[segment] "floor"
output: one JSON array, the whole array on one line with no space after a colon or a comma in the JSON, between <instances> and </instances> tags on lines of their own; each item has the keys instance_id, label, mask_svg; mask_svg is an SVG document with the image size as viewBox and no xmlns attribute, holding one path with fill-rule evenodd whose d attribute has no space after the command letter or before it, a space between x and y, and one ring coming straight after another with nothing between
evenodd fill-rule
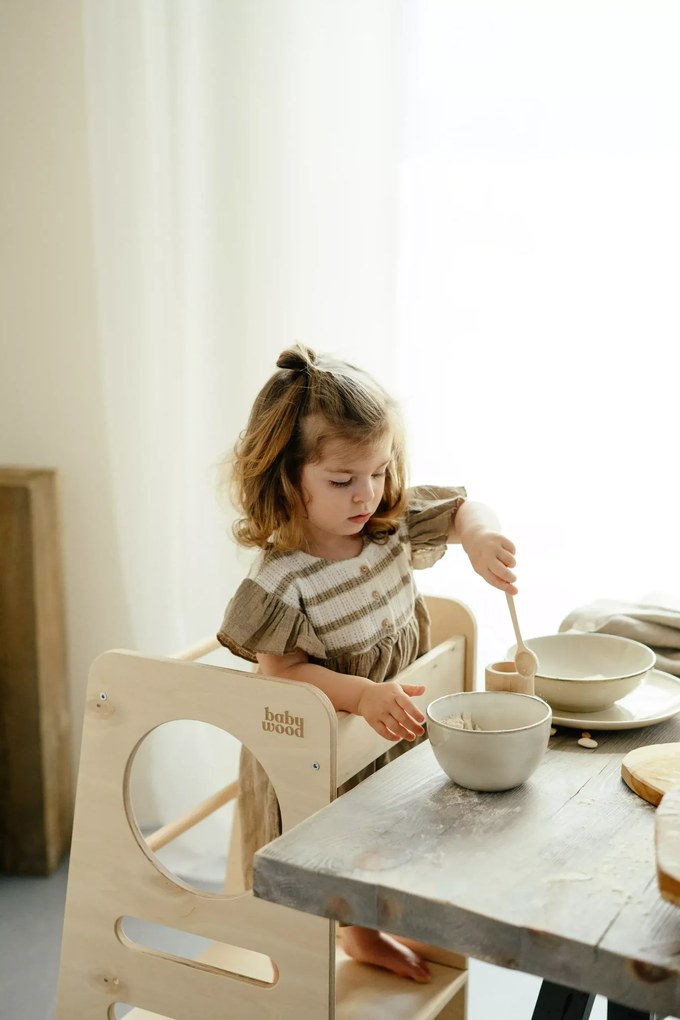
<instances>
[{"instance_id":1,"label":"floor","mask_svg":"<svg viewBox=\"0 0 680 1020\"><path fill-rule=\"evenodd\" d=\"M3 1020L54 1020L62 921L66 890L67 866L65 861L55 874L48 878L17 878L0 875L0 1015ZM468 1020L530 1020L540 983L537 978L471 960ZM606 1020L606 1001L597 998L590 1020Z\"/></svg>"}]
</instances>

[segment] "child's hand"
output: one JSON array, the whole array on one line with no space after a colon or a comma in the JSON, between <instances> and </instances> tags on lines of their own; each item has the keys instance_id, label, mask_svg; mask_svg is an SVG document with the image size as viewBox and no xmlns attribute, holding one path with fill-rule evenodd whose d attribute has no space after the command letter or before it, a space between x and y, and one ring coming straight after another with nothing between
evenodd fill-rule
<instances>
[{"instance_id":1,"label":"child's hand","mask_svg":"<svg viewBox=\"0 0 680 1020\"><path fill-rule=\"evenodd\" d=\"M393 741L397 741L405 738L411 741L424 732L423 722L425 718L423 714L412 701L411 697L424 693L425 685L401 684L391 680L383 683L370 683L358 701L357 711L381 736Z\"/></svg>"},{"instance_id":2,"label":"child's hand","mask_svg":"<svg viewBox=\"0 0 680 1020\"><path fill-rule=\"evenodd\" d=\"M461 541L475 571L493 586L514 595L518 592L515 584L516 576L510 568L515 567L515 546L508 538L496 532L480 528L465 535Z\"/></svg>"}]
</instances>

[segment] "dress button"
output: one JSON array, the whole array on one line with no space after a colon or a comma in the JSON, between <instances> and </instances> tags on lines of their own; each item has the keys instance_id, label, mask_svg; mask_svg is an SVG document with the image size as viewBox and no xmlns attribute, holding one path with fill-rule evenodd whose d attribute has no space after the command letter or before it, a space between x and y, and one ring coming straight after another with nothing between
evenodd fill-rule
<instances>
[{"instance_id":1,"label":"dress button","mask_svg":"<svg viewBox=\"0 0 680 1020\"><path fill-rule=\"evenodd\" d=\"M369 569L371 569L366 565L362 565L360 569L361 573L365 575L369 573Z\"/></svg>"},{"instance_id":2,"label":"dress button","mask_svg":"<svg viewBox=\"0 0 680 1020\"><path fill-rule=\"evenodd\" d=\"M379 592L377 591L373 591L372 596L374 600L379 600L380 598L381 597Z\"/></svg>"},{"instance_id":3,"label":"dress button","mask_svg":"<svg viewBox=\"0 0 680 1020\"><path fill-rule=\"evenodd\" d=\"M384 619L382 622L382 626L385 630L390 628L390 623L388 619Z\"/></svg>"}]
</instances>

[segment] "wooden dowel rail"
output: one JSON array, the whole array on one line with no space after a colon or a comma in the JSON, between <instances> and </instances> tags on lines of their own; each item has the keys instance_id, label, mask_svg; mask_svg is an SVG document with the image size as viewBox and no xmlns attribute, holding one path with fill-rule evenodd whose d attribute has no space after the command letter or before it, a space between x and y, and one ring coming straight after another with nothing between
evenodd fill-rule
<instances>
[{"instance_id":1,"label":"wooden dowel rail","mask_svg":"<svg viewBox=\"0 0 680 1020\"><path fill-rule=\"evenodd\" d=\"M170 658L186 661L193 661L197 660L221 647L220 644L215 637L209 637L201 640L190 646L171 655Z\"/></svg>"},{"instance_id":2,"label":"wooden dowel rail","mask_svg":"<svg viewBox=\"0 0 680 1020\"><path fill-rule=\"evenodd\" d=\"M147 845L154 852L163 847L236 797L238 792L238 780L229 784L192 808L183 815L161 827L146 838Z\"/></svg>"}]
</instances>

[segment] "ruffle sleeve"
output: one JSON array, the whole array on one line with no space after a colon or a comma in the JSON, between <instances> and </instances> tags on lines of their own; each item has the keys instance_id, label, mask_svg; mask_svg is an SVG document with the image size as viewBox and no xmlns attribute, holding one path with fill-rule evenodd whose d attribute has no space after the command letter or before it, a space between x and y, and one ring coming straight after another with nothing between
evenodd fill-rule
<instances>
[{"instance_id":1,"label":"ruffle sleeve","mask_svg":"<svg viewBox=\"0 0 680 1020\"><path fill-rule=\"evenodd\" d=\"M444 555L451 523L457 511L468 496L464 487L449 487L421 486L409 489L405 521L411 546L411 564L416 569L426 568L431 566Z\"/></svg>"},{"instance_id":2,"label":"ruffle sleeve","mask_svg":"<svg viewBox=\"0 0 680 1020\"><path fill-rule=\"evenodd\" d=\"M322 659L326 658L326 650L303 613L281 601L278 597L267 592L249 577L242 582L227 606L222 624L217 634L218 641L233 653L252 662L257 662L256 653L266 653L280 655L288 654L296 650L302 650L312 657Z\"/></svg>"}]
</instances>

